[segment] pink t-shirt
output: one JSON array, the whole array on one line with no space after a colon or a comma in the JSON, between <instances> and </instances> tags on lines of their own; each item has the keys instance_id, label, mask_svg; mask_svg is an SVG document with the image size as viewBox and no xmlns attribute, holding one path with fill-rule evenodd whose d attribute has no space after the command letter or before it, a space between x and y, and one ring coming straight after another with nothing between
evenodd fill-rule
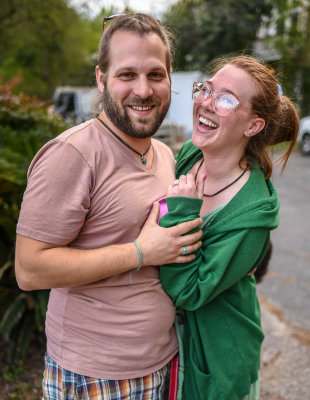
<instances>
[{"instance_id":1,"label":"pink t-shirt","mask_svg":"<svg viewBox=\"0 0 310 400\"><path fill-rule=\"evenodd\" d=\"M70 129L45 145L38 153L29 167L27 188L24 195L16 233L38 240L83 249L99 248L107 245L125 243L137 238L153 202L164 195L174 179L174 160L171 150L159 141L152 139L154 154L152 169L147 169L134 157L134 153L115 138L95 119ZM149 266L133 272L131 285L129 272L83 286L51 289L46 320L47 350L50 356L65 369L84 375L105 379L123 379L145 376L163 367L177 352L177 341L173 325L175 313L174 306L160 284L158 266Z\"/></svg>"}]
</instances>

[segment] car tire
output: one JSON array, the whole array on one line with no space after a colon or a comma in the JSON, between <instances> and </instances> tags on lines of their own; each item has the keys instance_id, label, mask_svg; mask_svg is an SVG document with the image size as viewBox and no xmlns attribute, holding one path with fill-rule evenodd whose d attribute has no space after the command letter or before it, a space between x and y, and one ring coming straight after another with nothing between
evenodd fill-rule
<instances>
[{"instance_id":1,"label":"car tire","mask_svg":"<svg viewBox=\"0 0 310 400\"><path fill-rule=\"evenodd\" d=\"M304 155L310 155L310 134L308 133L307 133L303 135L300 145L300 150L303 156Z\"/></svg>"}]
</instances>

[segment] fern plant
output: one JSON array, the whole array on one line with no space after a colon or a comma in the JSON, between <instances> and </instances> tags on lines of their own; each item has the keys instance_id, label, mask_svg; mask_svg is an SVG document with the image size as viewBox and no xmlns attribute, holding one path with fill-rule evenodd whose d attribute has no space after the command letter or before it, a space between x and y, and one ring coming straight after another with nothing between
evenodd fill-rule
<instances>
[{"instance_id":1,"label":"fern plant","mask_svg":"<svg viewBox=\"0 0 310 400\"><path fill-rule=\"evenodd\" d=\"M7 353L7 360L10 364L23 359L26 355L32 338L36 335L37 337L41 335L41 340L43 340L44 323L49 291L45 290L33 292L24 292L19 289L16 284L13 272L13 266L10 260L0 270L0 280L1 284L0 289L0 313L1 317L0 326L0 333L4 341L7 345L6 349Z\"/></svg>"}]
</instances>

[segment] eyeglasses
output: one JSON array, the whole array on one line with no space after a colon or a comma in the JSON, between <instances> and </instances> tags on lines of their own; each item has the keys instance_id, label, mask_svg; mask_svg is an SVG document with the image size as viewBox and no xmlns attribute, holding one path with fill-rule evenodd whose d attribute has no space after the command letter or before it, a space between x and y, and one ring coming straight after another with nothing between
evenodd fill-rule
<instances>
[{"instance_id":1,"label":"eyeglasses","mask_svg":"<svg viewBox=\"0 0 310 400\"><path fill-rule=\"evenodd\" d=\"M213 103L214 109L217 114L221 116L226 116L231 111L237 108L240 104L237 98L233 95L225 92L221 93L215 93L208 84L201 82L193 82L192 98L194 102L202 102L206 100L211 97L213 98Z\"/></svg>"},{"instance_id":2,"label":"eyeglasses","mask_svg":"<svg viewBox=\"0 0 310 400\"><path fill-rule=\"evenodd\" d=\"M117 17L122 16L127 14L114 14L116 15L111 15L103 18L103 20L102 33L103 33L105 28L105 24L109 21L112 20Z\"/></svg>"}]
</instances>

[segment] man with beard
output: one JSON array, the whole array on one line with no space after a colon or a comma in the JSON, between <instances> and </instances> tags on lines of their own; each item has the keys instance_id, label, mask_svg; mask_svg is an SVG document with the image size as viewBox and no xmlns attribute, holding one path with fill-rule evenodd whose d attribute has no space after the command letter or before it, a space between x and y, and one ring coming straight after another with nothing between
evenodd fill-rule
<instances>
[{"instance_id":1,"label":"man with beard","mask_svg":"<svg viewBox=\"0 0 310 400\"><path fill-rule=\"evenodd\" d=\"M174 179L174 162L172 153L164 144L151 138L165 117L170 103L170 86L171 52L168 34L155 18L144 14L129 14L116 17L101 37L96 74L102 109L98 117L68 130L46 144L37 154L29 167L27 188L24 195L17 230L16 255L16 275L19 286L24 290L51 289L46 320L47 350L43 383L44 399L163 399L169 373L169 365L178 350L177 342L173 326L175 311L171 300L164 292L160 283L157 265L190 261L195 257L191 253L200 247L200 232L183 235L200 225L200 219L167 229L157 226L159 207L155 200L163 196ZM155 205L147 219L150 206Z\"/></svg>"}]
</instances>

